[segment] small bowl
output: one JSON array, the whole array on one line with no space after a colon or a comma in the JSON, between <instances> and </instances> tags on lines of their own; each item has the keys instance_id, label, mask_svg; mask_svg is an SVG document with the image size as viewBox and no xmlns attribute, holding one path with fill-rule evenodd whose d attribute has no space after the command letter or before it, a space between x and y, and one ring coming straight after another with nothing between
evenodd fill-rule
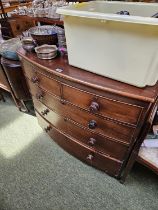
<instances>
[{"instance_id":1,"label":"small bowl","mask_svg":"<svg viewBox=\"0 0 158 210\"><path fill-rule=\"evenodd\" d=\"M33 51L36 46L35 42L34 41L31 37L25 37L21 40L23 49L27 51L28 52L29 52Z\"/></svg>"},{"instance_id":2,"label":"small bowl","mask_svg":"<svg viewBox=\"0 0 158 210\"><path fill-rule=\"evenodd\" d=\"M40 46L39 47L35 47L35 51L37 54L38 58L43 59L52 59L56 57L57 55L57 51L58 47L57 49L56 45L45 45L47 44Z\"/></svg>"}]
</instances>

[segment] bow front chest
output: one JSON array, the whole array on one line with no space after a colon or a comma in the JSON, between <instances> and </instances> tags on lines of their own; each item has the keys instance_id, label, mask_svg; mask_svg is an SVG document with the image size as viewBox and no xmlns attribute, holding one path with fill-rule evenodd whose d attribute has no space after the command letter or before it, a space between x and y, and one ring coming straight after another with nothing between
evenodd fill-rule
<instances>
[{"instance_id":1,"label":"bow front chest","mask_svg":"<svg viewBox=\"0 0 158 210\"><path fill-rule=\"evenodd\" d=\"M53 60L42 60L38 59L35 53L26 53L22 48L18 52L21 59L23 69L30 92L32 96L37 117L39 124L58 145L71 154L84 162L101 170L114 177L123 181L127 175L135 160L141 144L151 125L157 109L158 84L152 87L139 88L88 72L81 69L70 66L66 57L59 57Z\"/></svg>"}]
</instances>

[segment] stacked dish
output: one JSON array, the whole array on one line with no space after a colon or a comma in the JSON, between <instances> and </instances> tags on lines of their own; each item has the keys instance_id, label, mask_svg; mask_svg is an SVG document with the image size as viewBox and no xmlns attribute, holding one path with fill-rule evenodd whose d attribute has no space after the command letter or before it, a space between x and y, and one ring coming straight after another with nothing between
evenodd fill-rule
<instances>
[{"instance_id":1,"label":"stacked dish","mask_svg":"<svg viewBox=\"0 0 158 210\"><path fill-rule=\"evenodd\" d=\"M57 51L58 47L57 49L56 45L48 45L46 44L35 48L35 52L37 53L38 58L43 59L51 59L56 57L57 55Z\"/></svg>"}]
</instances>

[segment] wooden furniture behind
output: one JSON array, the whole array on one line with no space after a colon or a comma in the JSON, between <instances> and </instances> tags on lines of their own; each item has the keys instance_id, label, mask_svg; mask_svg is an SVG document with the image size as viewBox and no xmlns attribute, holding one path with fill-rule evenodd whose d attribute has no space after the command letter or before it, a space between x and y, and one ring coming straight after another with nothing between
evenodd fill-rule
<instances>
[{"instance_id":1,"label":"wooden furniture behind","mask_svg":"<svg viewBox=\"0 0 158 210\"><path fill-rule=\"evenodd\" d=\"M0 21L1 25L2 36L4 39L8 39L21 35L22 33L23 32L35 26L35 21L34 21L30 19L11 18L6 18L8 19L3 19Z\"/></svg>"},{"instance_id":2,"label":"wooden furniture behind","mask_svg":"<svg viewBox=\"0 0 158 210\"><path fill-rule=\"evenodd\" d=\"M0 72L0 88L10 93L11 93L13 99L16 105L21 112L21 110L25 111L29 111L26 106L25 103L25 101L27 101L31 99L30 94L26 85L25 77L24 76L22 70L21 65L19 61L13 61L3 58L1 58Z\"/></svg>"},{"instance_id":3,"label":"wooden furniture behind","mask_svg":"<svg viewBox=\"0 0 158 210\"><path fill-rule=\"evenodd\" d=\"M23 20L24 19L14 18L15 19L11 18L13 19L8 20L8 22L10 26L11 32L12 30L13 37L15 37L21 35L22 33L23 32L31 28L32 26L33 28L36 24L35 25L35 21L27 19Z\"/></svg>"},{"instance_id":4,"label":"wooden furniture behind","mask_svg":"<svg viewBox=\"0 0 158 210\"><path fill-rule=\"evenodd\" d=\"M28 2L20 4L16 2L12 2L12 5L10 7L4 8L3 5L2 1L0 0L0 23L1 27L0 27L2 34L3 39L8 39L21 35L23 31L25 31L34 26L35 26L35 21L28 19L12 18L8 17L8 15L7 13L12 11L12 10L16 9L20 6L28 6L32 4L31 2Z\"/></svg>"},{"instance_id":5,"label":"wooden furniture behind","mask_svg":"<svg viewBox=\"0 0 158 210\"><path fill-rule=\"evenodd\" d=\"M90 165L100 169L123 182L136 159L140 146L146 135L151 125L157 109L158 83L154 87L139 88L103 77L78 68L73 67L68 64L67 58L61 57L48 61L38 59L35 53L26 53L22 48L17 52L21 58L24 73L33 99L37 117L40 125L59 145L71 154Z\"/></svg>"},{"instance_id":6,"label":"wooden furniture behind","mask_svg":"<svg viewBox=\"0 0 158 210\"><path fill-rule=\"evenodd\" d=\"M1 16L13 11L13 10L18 9L19 6L30 6L31 4L31 2L23 3L21 3L21 4L17 2L13 3L9 6L8 7L4 7L2 3L1 2L0 0L0 16Z\"/></svg>"},{"instance_id":7,"label":"wooden furniture behind","mask_svg":"<svg viewBox=\"0 0 158 210\"><path fill-rule=\"evenodd\" d=\"M158 175L158 147L148 147L142 146L144 147L141 147L138 154L137 161L138 162L151 170ZM158 142L158 139L155 139L155 144L156 142L157 140Z\"/></svg>"},{"instance_id":8,"label":"wooden furniture behind","mask_svg":"<svg viewBox=\"0 0 158 210\"><path fill-rule=\"evenodd\" d=\"M18 18L16 19L31 21L36 23L39 22L46 25L48 24L57 25L63 25L63 21L59 19L46 18L42 17L32 17L25 15L12 14L12 18Z\"/></svg>"}]
</instances>

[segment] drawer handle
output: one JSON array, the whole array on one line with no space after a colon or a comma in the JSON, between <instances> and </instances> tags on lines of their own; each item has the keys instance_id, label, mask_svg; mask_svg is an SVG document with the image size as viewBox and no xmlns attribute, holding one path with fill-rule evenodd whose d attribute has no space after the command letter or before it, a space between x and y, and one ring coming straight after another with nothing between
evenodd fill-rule
<instances>
[{"instance_id":1,"label":"drawer handle","mask_svg":"<svg viewBox=\"0 0 158 210\"><path fill-rule=\"evenodd\" d=\"M36 76L35 76L31 78L32 83L38 83L39 82L39 78Z\"/></svg>"},{"instance_id":2,"label":"drawer handle","mask_svg":"<svg viewBox=\"0 0 158 210\"><path fill-rule=\"evenodd\" d=\"M94 146L96 142L96 139L92 138L90 138L88 142L89 145Z\"/></svg>"},{"instance_id":3,"label":"drawer handle","mask_svg":"<svg viewBox=\"0 0 158 210\"><path fill-rule=\"evenodd\" d=\"M41 111L41 113L43 116L48 114L49 113L49 109L44 109L46 110Z\"/></svg>"},{"instance_id":4,"label":"drawer handle","mask_svg":"<svg viewBox=\"0 0 158 210\"><path fill-rule=\"evenodd\" d=\"M36 94L36 98L39 100L43 98L44 96L42 92Z\"/></svg>"},{"instance_id":5,"label":"drawer handle","mask_svg":"<svg viewBox=\"0 0 158 210\"><path fill-rule=\"evenodd\" d=\"M89 108L92 113L97 113L95 112L99 111L100 106L99 105L97 102L92 102Z\"/></svg>"},{"instance_id":6,"label":"drawer handle","mask_svg":"<svg viewBox=\"0 0 158 210\"><path fill-rule=\"evenodd\" d=\"M88 127L91 129L95 129L97 125L96 121L95 120L91 120L88 124Z\"/></svg>"},{"instance_id":7,"label":"drawer handle","mask_svg":"<svg viewBox=\"0 0 158 210\"><path fill-rule=\"evenodd\" d=\"M95 158L94 157L92 154L88 154L87 158L86 159L90 161L91 161Z\"/></svg>"},{"instance_id":8,"label":"drawer handle","mask_svg":"<svg viewBox=\"0 0 158 210\"><path fill-rule=\"evenodd\" d=\"M49 125L45 128L43 129L47 132L51 130L53 128Z\"/></svg>"}]
</instances>

